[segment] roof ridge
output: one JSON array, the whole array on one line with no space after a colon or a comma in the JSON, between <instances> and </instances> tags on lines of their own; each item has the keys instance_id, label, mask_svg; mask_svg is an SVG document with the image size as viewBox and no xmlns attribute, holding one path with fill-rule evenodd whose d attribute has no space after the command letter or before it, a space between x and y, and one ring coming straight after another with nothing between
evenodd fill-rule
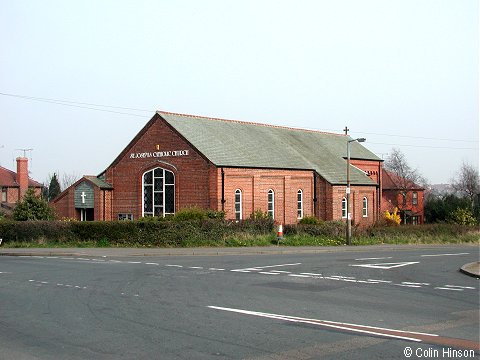
<instances>
[{"instance_id":1,"label":"roof ridge","mask_svg":"<svg viewBox=\"0 0 480 360\"><path fill-rule=\"evenodd\" d=\"M230 122L232 123L247 124L251 125L282 129L291 130L302 131L314 133L318 133L339 136L347 136L344 134L324 131L312 129L302 128L288 127L290 126L275 125L263 123L254 122L238 120L219 118L211 117L207 116L203 116L188 114L170 112L159 110L157 110L157 113L186 117L194 118L198 118L216 121Z\"/></svg>"}]
</instances>

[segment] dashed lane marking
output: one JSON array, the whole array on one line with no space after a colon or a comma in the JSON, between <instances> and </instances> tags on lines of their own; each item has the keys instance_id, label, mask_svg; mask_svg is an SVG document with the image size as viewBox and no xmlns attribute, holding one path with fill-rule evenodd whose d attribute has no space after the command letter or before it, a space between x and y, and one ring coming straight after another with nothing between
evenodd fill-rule
<instances>
[{"instance_id":1,"label":"dashed lane marking","mask_svg":"<svg viewBox=\"0 0 480 360\"><path fill-rule=\"evenodd\" d=\"M429 254L421 255L421 257L433 257L450 256L455 256L468 255L471 253L448 253L446 254Z\"/></svg>"},{"instance_id":2,"label":"dashed lane marking","mask_svg":"<svg viewBox=\"0 0 480 360\"><path fill-rule=\"evenodd\" d=\"M245 273L265 275L282 275L294 278L300 278L320 280L329 280L354 283L367 284L376 284L391 285L408 288L425 288L429 286L433 286L437 290L455 291L476 290L476 287L459 285L440 285L436 286L426 282L409 282L393 283L393 281L380 279L358 279L352 276L334 275L328 275L319 273L307 272L296 274L290 271L274 269L279 267L300 265L302 263L290 263L283 264L260 266L229 270L222 268L216 268L214 267L206 268L202 266L185 266L177 264L166 264L162 266L180 269L208 269L208 271L228 271L240 273ZM70 257L66 258L56 257L28 256L30 258L53 258L73 260L80 260L84 262L88 260L97 263L100 261L107 261L113 263L142 264L152 266L159 266L163 264L155 262L127 261L80 258ZM362 265L349 265L352 266L366 266L379 265L388 268L401 266L419 263L417 262L409 262L407 263L364 264ZM9 274L9 272L0 272L0 274ZM31 282L35 282L35 280L28 280Z\"/></svg>"},{"instance_id":3,"label":"dashed lane marking","mask_svg":"<svg viewBox=\"0 0 480 360\"><path fill-rule=\"evenodd\" d=\"M470 289L475 289L475 287L465 286L449 285L445 285L445 287L452 288Z\"/></svg>"},{"instance_id":4,"label":"dashed lane marking","mask_svg":"<svg viewBox=\"0 0 480 360\"><path fill-rule=\"evenodd\" d=\"M443 287L435 287L434 289L444 290L457 291L463 291L464 289L459 288Z\"/></svg>"}]
</instances>

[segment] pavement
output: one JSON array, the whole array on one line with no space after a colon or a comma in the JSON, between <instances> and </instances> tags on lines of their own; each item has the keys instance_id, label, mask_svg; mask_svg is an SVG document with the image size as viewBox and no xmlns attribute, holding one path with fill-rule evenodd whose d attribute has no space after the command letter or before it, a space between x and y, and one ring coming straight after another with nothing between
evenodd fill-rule
<instances>
[{"instance_id":1,"label":"pavement","mask_svg":"<svg viewBox=\"0 0 480 360\"><path fill-rule=\"evenodd\" d=\"M208 247L192 248L14 248L0 247L0 256L71 256L120 257L151 256L215 256L238 255L281 254L298 254L340 252L382 251L394 251L411 250L413 246L417 249L430 249L439 245L371 245L367 246L354 246L316 247L288 247L280 246L258 247L243 247L221 248ZM480 278L480 262L474 262L463 265L458 271L473 277Z\"/></svg>"},{"instance_id":2,"label":"pavement","mask_svg":"<svg viewBox=\"0 0 480 360\"><path fill-rule=\"evenodd\" d=\"M473 277L480 278L480 262L473 262L463 265L460 269L460 271L465 274Z\"/></svg>"}]
</instances>

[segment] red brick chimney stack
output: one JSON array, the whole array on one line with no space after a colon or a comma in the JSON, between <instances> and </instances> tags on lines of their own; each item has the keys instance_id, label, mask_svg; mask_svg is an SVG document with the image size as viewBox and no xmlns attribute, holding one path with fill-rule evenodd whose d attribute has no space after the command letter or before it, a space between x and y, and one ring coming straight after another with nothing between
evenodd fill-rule
<instances>
[{"instance_id":1,"label":"red brick chimney stack","mask_svg":"<svg viewBox=\"0 0 480 360\"><path fill-rule=\"evenodd\" d=\"M28 189L29 180L28 173L28 158L24 157L19 157L15 160L17 161L17 166L16 181L19 186L19 199L17 200L21 200L27 191Z\"/></svg>"}]
</instances>

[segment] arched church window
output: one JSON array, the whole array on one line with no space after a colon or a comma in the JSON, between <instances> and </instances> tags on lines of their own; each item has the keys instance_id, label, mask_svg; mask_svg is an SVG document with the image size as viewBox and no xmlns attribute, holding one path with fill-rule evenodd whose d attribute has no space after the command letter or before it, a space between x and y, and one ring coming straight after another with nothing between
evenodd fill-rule
<instances>
[{"instance_id":1,"label":"arched church window","mask_svg":"<svg viewBox=\"0 0 480 360\"><path fill-rule=\"evenodd\" d=\"M159 216L163 217L169 214L174 214L175 210L175 178L173 172L160 168L155 168L144 173L142 178L143 192L143 217L152 216Z\"/></svg>"}]
</instances>

